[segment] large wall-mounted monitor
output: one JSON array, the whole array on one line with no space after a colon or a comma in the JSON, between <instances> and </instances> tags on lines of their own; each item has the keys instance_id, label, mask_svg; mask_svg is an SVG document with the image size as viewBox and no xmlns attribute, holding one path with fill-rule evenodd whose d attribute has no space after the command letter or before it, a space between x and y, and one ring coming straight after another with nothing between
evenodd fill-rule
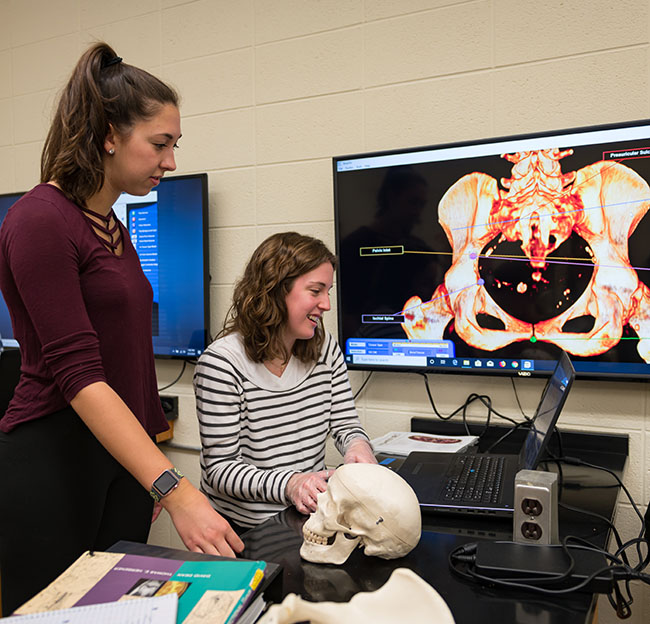
<instances>
[{"instance_id":1,"label":"large wall-mounted monitor","mask_svg":"<svg viewBox=\"0 0 650 624\"><path fill-rule=\"evenodd\" d=\"M569 354L579 376L607 379L650 379L650 164L650 120L620 124L505 137L420 148L342 156L333 159L336 237L339 266L337 279L339 339L350 369L513 375L550 375L561 348Z\"/></svg>"},{"instance_id":2,"label":"large wall-mounted monitor","mask_svg":"<svg viewBox=\"0 0 650 624\"><path fill-rule=\"evenodd\" d=\"M154 293L152 316L153 352L159 357L194 359L206 348L209 338L209 282L207 173L191 175L166 177L146 196L121 195L113 208L118 218L126 225L144 271L152 286ZM19 347L13 336L9 314L4 301L0 297L0 333L5 347ZM11 205L21 197L21 193L0 195L0 223Z\"/></svg>"}]
</instances>

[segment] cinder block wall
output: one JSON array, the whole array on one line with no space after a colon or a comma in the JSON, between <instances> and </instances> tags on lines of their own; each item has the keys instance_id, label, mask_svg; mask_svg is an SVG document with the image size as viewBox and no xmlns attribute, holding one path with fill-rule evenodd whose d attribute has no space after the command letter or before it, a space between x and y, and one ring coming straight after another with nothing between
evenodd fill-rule
<instances>
[{"instance_id":1,"label":"cinder block wall","mask_svg":"<svg viewBox=\"0 0 650 624\"><path fill-rule=\"evenodd\" d=\"M183 135L176 173L207 171L210 177L210 230L212 322L215 331L223 319L233 285L252 249L271 232L294 229L323 238L333 247L332 155L413 146L649 117L649 3L645 0L549 0L543 3L531 0L115 0L106 3L95 0L0 0L0 192L24 191L37 182L39 156L55 96L82 50L94 39L106 39L126 61L146 68L177 86L183 95ZM625 481L636 501L644 505L650 497L650 421L647 384L578 381L561 418L564 427L586 431L628 432L631 452ZM432 416L421 378L415 375L375 374L358 402L360 417L371 436L408 427L411 415ZM510 380L478 380L448 375L430 377L438 408L448 414L472 392L489 393L497 410L519 420L521 416ZM174 441L180 448L168 450L174 462L198 483L197 435L189 365L179 382L165 392L180 396L180 414ZM525 412L532 413L542 387L541 380L517 379L514 384ZM151 539L158 544L181 545L167 517L156 522ZM650 622L650 591L636 588L633 622ZM628 538L639 531L630 506L622 498L616 523ZM181 363L161 361L158 366L160 386L173 381L181 370ZM602 604L599 621L615 621L610 607ZM357 389L366 376L355 372L351 381ZM329 331L336 332L335 309L327 321ZM327 458L333 466L340 460L332 449ZM477 408L470 413L479 420L485 415Z\"/></svg>"}]
</instances>

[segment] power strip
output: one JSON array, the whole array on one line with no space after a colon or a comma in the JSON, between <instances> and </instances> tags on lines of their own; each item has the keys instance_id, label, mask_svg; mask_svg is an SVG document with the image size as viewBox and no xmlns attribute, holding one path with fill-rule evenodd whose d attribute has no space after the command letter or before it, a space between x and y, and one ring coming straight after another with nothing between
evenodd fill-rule
<instances>
[{"instance_id":1,"label":"power strip","mask_svg":"<svg viewBox=\"0 0 650 624\"><path fill-rule=\"evenodd\" d=\"M575 567L569 576L551 584L551 579L566 572L570 564L566 554L560 545L536 545L508 542L485 541L477 544L474 569L477 573L495 580L512 580L523 583L532 578L541 578L548 579L543 586L549 588L568 588L576 586L594 573L608 565L608 561L603 554L573 546L568 547L575 562ZM578 590L593 593L608 593L612 590L613 573L609 569L599 573L583 587Z\"/></svg>"}]
</instances>

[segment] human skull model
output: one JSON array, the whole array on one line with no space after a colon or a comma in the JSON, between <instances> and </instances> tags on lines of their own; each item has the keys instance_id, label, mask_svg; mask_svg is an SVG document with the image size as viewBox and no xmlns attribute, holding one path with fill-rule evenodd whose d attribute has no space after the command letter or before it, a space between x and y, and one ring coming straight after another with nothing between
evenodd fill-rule
<instances>
[{"instance_id":1,"label":"human skull model","mask_svg":"<svg viewBox=\"0 0 650 624\"><path fill-rule=\"evenodd\" d=\"M353 463L340 466L328 481L328 490L318 495L318 507L303 526L303 544L299 553L303 559L316 563L342 564L357 546L363 547L366 555L392 559L404 556L418 544L421 534L421 519L418 499L409 485L399 476L387 468L376 464Z\"/></svg>"},{"instance_id":2,"label":"human skull model","mask_svg":"<svg viewBox=\"0 0 650 624\"><path fill-rule=\"evenodd\" d=\"M404 568L395 569L389 579L381 588L373 592L359 592L347 603L321 602L308 602L294 594L289 594L280 605L272 605L261 619L259 624L291 624L308 621L312 624L358 624L362 622L372 622L376 624L393 624L397 622L409 622L409 624L454 624L454 619L446 603L437 591L411 570Z\"/></svg>"}]
</instances>

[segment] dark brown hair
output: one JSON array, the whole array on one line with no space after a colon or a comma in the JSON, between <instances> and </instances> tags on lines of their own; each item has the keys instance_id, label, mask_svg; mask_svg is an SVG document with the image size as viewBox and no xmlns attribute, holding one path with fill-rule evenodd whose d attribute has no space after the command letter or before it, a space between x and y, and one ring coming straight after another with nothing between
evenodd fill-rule
<instances>
[{"instance_id":1,"label":"dark brown hair","mask_svg":"<svg viewBox=\"0 0 650 624\"><path fill-rule=\"evenodd\" d=\"M103 146L110 127L126 136L136 121L151 118L165 104L178 105L178 95L173 89L146 71L122 62L111 47L105 43L96 43L82 55L61 94L54 118L44 144L41 160L41 182L55 181L69 199L81 206L85 205L87 199L100 190L104 183Z\"/></svg>"},{"instance_id":2,"label":"dark brown hair","mask_svg":"<svg viewBox=\"0 0 650 624\"><path fill-rule=\"evenodd\" d=\"M235 286L232 304L219 336L237 332L242 336L247 356L256 363L279 358L285 363L290 357L282 340L282 331L288 318L286 298L296 279L325 263L330 263L335 269L336 259L323 242L312 237L293 232L273 234L260 244L254 252L245 269L243 276ZM296 340L292 353L305 362L316 362L326 336L320 320L313 338L306 340Z\"/></svg>"}]
</instances>

